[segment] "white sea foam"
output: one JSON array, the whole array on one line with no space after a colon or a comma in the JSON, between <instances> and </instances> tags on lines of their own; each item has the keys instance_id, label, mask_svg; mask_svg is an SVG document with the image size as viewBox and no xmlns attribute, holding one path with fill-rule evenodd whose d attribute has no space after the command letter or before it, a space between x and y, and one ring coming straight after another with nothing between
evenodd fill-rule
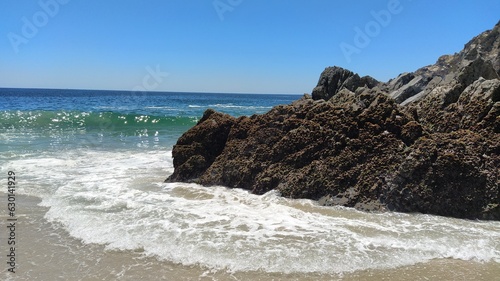
<instances>
[{"instance_id":1,"label":"white sea foam","mask_svg":"<svg viewBox=\"0 0 500 281\"><path fill-rule=\"evenodd\" d=\"M271 106L262 106L242 105L237 105L230 103L226 104L211 104L206 106L196 105L188 105L189 108L201 108L205 107L208 108L231 108L236 109L251 110L266 109L270 109L273 107Z\"/></svg>"},{"instance_id":2,"label":"white sea foam","mask_svg":"<svg viewBox=\"0 0 500 281\"><path fill-rule=\"evenodd\" d=\"M179 110L178 108L169 106L148 106L143 108L150 109L156 109L171 110L175 110L175 111Z\"/></svg>"},{"instance_id":3,"label":"white sea foam","mask_svg":"<svg viewBox=\"0 0 500 281\"><path fill-rule=\"evenodd\" d=\"M248 106L241 105L237 105L230 103L228 104L213 104L209 105L209 107L220 108L229 108L248 109L270 109L273 107L271 106L252 106L248 105Z\"/></svg>"},{"instance_id":4,"label":"white sea foam","mask_svg":"<svg viewBox=\"0 0 500 281\"><path fill-rule=\"evenodd\" d=\"M148 255L186 265L198 264L209 268L236 271L262 270L268 272L306 272L339 273L371 268L391 268L423 262L439 258L500 262L500 223L460 220L426 215L393 213L369 214L347 208L321 207L309 200L291 200L279 197L274 191L259 197L243 190L181 183L163 183L164 178L173 171L171 152L118 150L109 151L74 150L18 159L2 163L2 172L13 168L19 176L19 192L42 197L42 204L51 208L45 216L50 221L58 223L73 236L87 243L105 244L108 249L131 250L142 250Z\"/></svg>"}]
</instances>

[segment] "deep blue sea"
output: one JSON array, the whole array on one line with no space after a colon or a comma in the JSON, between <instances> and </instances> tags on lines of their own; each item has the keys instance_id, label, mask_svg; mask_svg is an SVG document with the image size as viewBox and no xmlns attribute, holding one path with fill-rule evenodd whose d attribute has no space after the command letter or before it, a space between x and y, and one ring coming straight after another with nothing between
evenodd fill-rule
<instances>
[{"instance_id":1,"label":"deep blue sea","mask_svg":"<svg viewBox=\"0 0 500 281\"><path fill-rule=\"evenodd\" d=\"M174 144L179 136L196 123L206 109L211 108L235 116L249 115L263 113L279 104L288 104L301 96L294 95L217 94L213 93L161 93L155 92L141 93L118 91L71 90L29 89L0 89L0 128L4 136L8 135L9 139L2 139L2 150L8 151L58 150L68 148L89 147L110 149L115 148L162 148L166 150Z\"/></svg>"},{"instance_id":2,"label":"deep blue sea","mask_svg":"<svg viewBox=\"0 0 500 281\"><path fill-rule=\"evenodd\" d=\"M4 188L0 189L0 280L500 280L500 223L462 220L420 214L368 213L340 207L324 207L311 200L293 200L281 197L273 191L259 197L246 191L219 186L210 187L184 183L163 183L173 171L171 150L177 139L198 121L206 109L210 108L236 116L266 113L275 105L292 103L300 95L265 95L198 93L155 93L137 94L119 91L0 89L0 168ZM7 196L7 175L10 170L16 175L16 215L18 219L16 231L16 274L7 273Z\"/></svg>"}]
</instances>

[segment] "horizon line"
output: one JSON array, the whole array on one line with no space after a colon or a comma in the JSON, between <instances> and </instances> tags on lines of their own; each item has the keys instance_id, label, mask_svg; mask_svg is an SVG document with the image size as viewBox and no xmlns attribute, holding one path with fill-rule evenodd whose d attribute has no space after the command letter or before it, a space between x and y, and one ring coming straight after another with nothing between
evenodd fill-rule
<instances>
[{"instance_id":1,"label":"horizon line","mask_svg":"<svg viewBox=\"0 0 500 281\"><path fill-rule=\"evenodd\" d=\"M66 88L54 88L32 87L6 87L0 86L0 90L8 89L19 90L59 90L82 91L96 91L119 92L139 92L147 94L150 93L170 93L193 94L235 94L240 95L238 94L245 95L298 95L311 94L309 93L267 93L245 92L215 92L211 91L207 92L195 91L146 91L121 90L115 89L98 89Z\"/></svg>"}]
</instances>

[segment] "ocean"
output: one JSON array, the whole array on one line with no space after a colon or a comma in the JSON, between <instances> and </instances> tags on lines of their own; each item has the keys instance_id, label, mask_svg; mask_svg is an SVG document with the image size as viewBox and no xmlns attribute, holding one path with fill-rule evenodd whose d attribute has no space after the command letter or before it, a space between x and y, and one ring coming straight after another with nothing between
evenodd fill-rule
<instances>
[{"instance_id":1,"label":"ocean","mask_svg":"<svg viewBox=\"0 0 500 281\"><path fill-rule=\"evenodd\" d=\"M198 121L206 109L211 108L235 116L262 114L279 104L288 104L301 96L200 93L138 93L117 91L24 89L0 89L0 167L3 186L0 190L0 280L473 280L500 280L500 222L464 220L419 214L385 213L366 213L343 207L324 207L311 200L290 200L272 192L259 196L246 191L219 186L211 187L182 183L163 183L173 171L171 150L177 139Z\"/></svg>"}]
</instances>

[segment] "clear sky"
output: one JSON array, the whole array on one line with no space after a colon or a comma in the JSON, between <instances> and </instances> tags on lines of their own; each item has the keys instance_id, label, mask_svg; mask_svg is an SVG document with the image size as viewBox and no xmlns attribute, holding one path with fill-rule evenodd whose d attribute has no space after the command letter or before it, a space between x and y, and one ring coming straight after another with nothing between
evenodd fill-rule
<instances>
[{"instance_id":1,"label":"clear sky","mask_svg":"<svg viewBox=\"0 0 500 281\"><path fill-rule=\"evenodd\" d=\"M310 93L324 67L336 65L385 81L403 72L415 70L422 66L434 63L440 55L458 52L474 36L494 26L500 19L500 1L363 0L355 1L312 0L78 0L0 0L0 87L100 89L130 90L145 89L157 91L277 93Z\"/></svg>"}]
</instances>

